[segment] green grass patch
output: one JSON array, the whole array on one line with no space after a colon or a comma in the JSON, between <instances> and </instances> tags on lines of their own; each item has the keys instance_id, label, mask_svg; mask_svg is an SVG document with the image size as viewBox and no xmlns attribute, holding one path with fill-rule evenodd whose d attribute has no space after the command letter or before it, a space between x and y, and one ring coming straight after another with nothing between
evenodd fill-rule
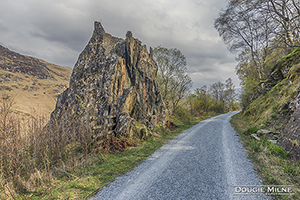
<instances>
[{"instance_id":1,"label":"green grass patch","mask_svg":"<svg viewBox=\"0 0 300 200\"><path fill-rule=\"evenodd\" d=\"M275 130L279 130L282 129L283 125L281 124L277 126L275 126Z\"/></svg>"},{"instance_id":2,"label":"green grass patch","mask_svg":"<svg viewBox=\"0 0 300 200\"><path fill-rule=\"evenodd\" d=\"M277 111L280 105L281 104L277 104L273 107L273 111Z\"/></svg>"},{"instance_id":3,"label":"green grass patch","mask_svg":"<svg viewBox=\"0 0 300 200\"><path fill-rule=\"evenodd\" d=\"M274 155L277 156L282 157L280 158L286 159L290 157L290 154L287 152L286 152L284 148L278 146L278 145L268 142L269 153Z\"/></svg>"},{"instance_id":4,"label":"green grass patch","mask_svg":"<svg viewBox=\"0 0 300 200\"><path fill-rule=\"evenodd\" d=\"M255 126L254 126L249 128L243 133L246 135L250 135L255 133L260 129Z\"/></svg>"},{"instance_id":5,"label":"green grass patch","mask_svg":"<svg viewBox=\"0 0 300 200\"><path fill-rule=\"evenodd\" d=\"M273 119L278 117L279 116L275 113L274 113L272 114L271 115L272 120Z\"/></svg>"}]
</instances>

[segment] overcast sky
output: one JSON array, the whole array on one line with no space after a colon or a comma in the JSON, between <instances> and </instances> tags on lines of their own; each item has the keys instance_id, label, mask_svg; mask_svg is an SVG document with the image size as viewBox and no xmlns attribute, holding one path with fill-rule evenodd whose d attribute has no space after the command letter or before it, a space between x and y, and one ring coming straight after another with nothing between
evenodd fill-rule
<instances>
[{"instance_id":1,"label":"overcast sky","mask_svg":"<svg viewBox=\"0 0 300 200\"><path fill-rule=\"evenodd\" d=\"M239 88L239 81L235 73L235 55L231 54L226 48L214 27L214 21L218 16L220 10L225 8L227 0L120 0L6 0L0 0L0 44L14 51L39 58L52 63L73 68L80 52L84 49L92 34L94 21L100 21L106 32L118 37L125 38L126 31L131 30L133 35L149 47L155 47L159 45L169 48L177 48L186 56L189 74L193 81L193 89L219 81L223 82L230 77L234 80L235 85Z\"/></svg>"}]
</instances>

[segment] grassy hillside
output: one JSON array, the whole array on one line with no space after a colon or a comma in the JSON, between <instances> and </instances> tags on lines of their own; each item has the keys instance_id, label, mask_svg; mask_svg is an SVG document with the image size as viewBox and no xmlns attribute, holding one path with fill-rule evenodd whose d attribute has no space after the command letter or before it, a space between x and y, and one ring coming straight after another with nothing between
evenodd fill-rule
<instances>
[{"instance_id":1,"label":"grassy hillside","mask_svg":"<svg viewBox=\"0 0 300 200\"><path fill-rule=\"evenodd\" d=\"M271 131L278 136L278 144L286 149L296 159L300 159L300 150L299 145L300 141L299 116L300 108L298 108L300 97L300 66L299 61L300 51L293 51L292 53L279 60L274 68L273 74L281 71L282 76L281 80L278 80L270 90L261 95L256 99L244 110L243 115L248 117L251 122L260 129L266 129Z\"/></svg>"},{"instance_id":2,"label":"grassy hillside","mask_svg":"<svg viewBox=\"0 0 300 200\"><path fill-rule=\"evenodd\" d=\"M34 110L39 113L48 116L54 110L56 102L57 96L68 87L70 75L71 75L72 69L67 67L63 67L48 63L42 60L22 55L11 51L1 46L0 47L0 94L5 93L14 98L15 103L14 108L15 112L22 115L30 115Z\"/></svg>"},{"instance_id":3,"label":"grassy hillside","mask_svg":"<svg viewBox=\"0 0 300 200\"><path fill-rule=\"evenodd\" d=\"M300 101L300 52L297 47L292 53L280 59L274 67L269 79L266 83L267 88L265 92L261 94L254 100L240 113L232 118L231 122L242 138L245 147L249 153L249 156L257 166L257 170L261 175L264 180L264 184L271 185L293 185L295 195L291 196L274 196L275 199L300 199L300 150L299 146L300 142L300 109L299 105ZM258 130L264 130L264 133Z\"/></svg>"}]
</instances>

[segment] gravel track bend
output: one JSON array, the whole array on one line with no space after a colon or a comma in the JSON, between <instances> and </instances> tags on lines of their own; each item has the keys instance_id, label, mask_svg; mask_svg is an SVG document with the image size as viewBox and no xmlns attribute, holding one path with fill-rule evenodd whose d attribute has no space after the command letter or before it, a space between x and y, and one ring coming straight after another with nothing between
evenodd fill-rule
<instances>
[{"instance_id":1,"label":"gravel track bend","mask_svg":"<svg viewBox=\"0 0 300 200\"><path fill-rule=\"evenodd\" d=\"M104 199L119 200L150 199L218 199L270 199L265 196L234 195L235 185L260 185L261 182L254 170L254 165L247 160L247 155L235 131L229 123L231 116L238 112L233 112L214 117L201 122L187 130L167 143L159 149L140 165L130 172L121 177L119 177L107 187L104 187L93 199L106 200Z\"/></svg>"}]
</instances>

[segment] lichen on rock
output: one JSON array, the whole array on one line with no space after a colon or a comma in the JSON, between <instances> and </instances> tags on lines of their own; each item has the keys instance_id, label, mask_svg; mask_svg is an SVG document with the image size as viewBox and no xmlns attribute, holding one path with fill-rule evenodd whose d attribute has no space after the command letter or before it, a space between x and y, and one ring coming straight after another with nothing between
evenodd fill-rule
<instances>
[{"instance_id":1,"label":"lichen on rock","mask_svg":"<svg viewBox=\"0 0 300 200\"><path fill-rule=\"evenodd\" d=\"M79 56L72 73L69 88L64 91L58 98L56 107L51 116L48 127L55 123L61 128L65 126L62 122L72 118L75 121L85 121L89 124L94 136L101 136L111 134L117 136L122 136L131 137L140 132L135 126L136 122L140 122L148 128L154 128L158 122L165 123L166 119L165 107L159 89L156 79L157 71L157 66L151 55L147 52L147 47L137 39L133 37L131 32L127 32L125 40L120 38L114 37L105 32L100 22L95 22L93 35L86 47Z\"/></svg>"}]
</instances>

